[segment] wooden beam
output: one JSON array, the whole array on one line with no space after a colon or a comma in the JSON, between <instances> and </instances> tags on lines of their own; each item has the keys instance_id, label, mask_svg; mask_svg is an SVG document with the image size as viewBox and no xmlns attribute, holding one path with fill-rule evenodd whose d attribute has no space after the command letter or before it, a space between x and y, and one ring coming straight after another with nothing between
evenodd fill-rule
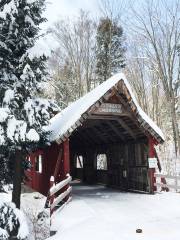
<instances>
[{"instance_id":1,"label":"wooden beam","mask_svg":"<svg viewBox=\"0 0 180 240\"><path fill-rule=\"evenodd\" d=\"M123 141L125 141L125 139L121 133L119 131L113 124L108 121L105 123L111 128L114 133L116 133L116 136L117 134L119 138Z\"/></svg>"},{"instance_id":2,"label":"wooden beam","mask_svg":"<svg viewBox=\"0 0 180 240\"><path fill-rule=\"evenodd\" d=\"M100 131L96 128L91 128L91 131L95 133L93 134L96 134L101 141L105 143L107 143L107 142L102 135L102 132Z\"/></svg>"},{"instance_id":3,"label":"wooden beam","mask_svg":"<svg viewBox=\"0 0 180 240\"><path fill-rule=\"evenodd\" d=\"M132 118L132 110L130 104L129 106L129 102L126 102L118 92L118 90L115 95L118 97L121 103L124 107L129 115L131 115Z\"/></svg>"},{"instance_id":4,"label":"wooden beam","mask_svg":"<svg viewBox=\"0 0 180 240\"><path fill-rule=\"evenodd\" d=\"M84 140L85 141L89 142L88 143L88 145L96 144L96 141L91 137L90 136L89 132L88 131L84 132L84 131L80 133L80 135Z\"/></svg>"},{"instance_id":5,"label":"wooden beam","mask_svg":"<svg viewBox=\"0 0 180 240\"><path fill-rule=\"evenodd\" d=\"M88 119L93 120L115 120L121 116L113 115L113 117L110 113L110 115L103 115L95 114L91 114L88 118ZM127 115L122 115L125 116L130 117L130 116L126 114Z\"/></svg>"},{"instance_id":6,"label":"wooden beam","mask_svg":"<svg viewBox=\"0 0 180 240\"><path fill-rule=\"evenodd\" d=\"M88 129L85 129L84 131L85 133L92 142L94 142L94 144L98 144L100 142L98 141L93 137L92 138L91 133L90 135Z\"/></svg>"},{"instance_id":7,"label":"wooden beam","mask_svg":"<svg viewBox=\"0 0 180 240\"><path fill-rule=\"evenodd\" d=\"M93 115L95 114L91 115L87 118L89 119L93 119L106 120L114 120L118 122L119 122L119 123L122 127L123 128L128 132L133 139L136 139L136 136L133 132L128 126L120 117L115 116L111 116L97 115Z\"/></svg>"},{"instance_id":8,"label":"wooden beam","mask_svg":"<svg viewBox=\"0 0 180 240\"><path fill-rule=\"evenodd\" d=\"M138 115L140 115L136 113L136 106L135 108L134 106L132 110L132 105L131 107L128 102L125 102L125 101L122 97L118 92L117 90L116 95L119 99L120 101L124 106L129 114L128 116L135 124L142 133L148 137L148 135L145 128L144 127L142 128L140 123L139 120ZM144 122L143 118L142 121ZM135 106L134 103L133 105Z\"/></svg>"},{"instance_id":9,"label":"wooden beam","mask_svg":"<svg viewBox=\"0 0 180 240\"><path fill-rule=\"evenodd\" d=\"M122 119L118 118L116 120L129 134L133 139L136 139L136 137L134 133L133 132L129 127Z\"/></svg>"},{"instance_id":10,"label":"wooden beam","mask_svg":"<svg viewBox=\"0 0 180 240\"><path fill-rule=\"evenodd\" d=\"M89 140L90 139L83 136L87 134L84 134L79 131L77 135L77 137L81 140L79 141L83 142L84 145L90 145L93 143Z\"/></svg>"}]
</instances>

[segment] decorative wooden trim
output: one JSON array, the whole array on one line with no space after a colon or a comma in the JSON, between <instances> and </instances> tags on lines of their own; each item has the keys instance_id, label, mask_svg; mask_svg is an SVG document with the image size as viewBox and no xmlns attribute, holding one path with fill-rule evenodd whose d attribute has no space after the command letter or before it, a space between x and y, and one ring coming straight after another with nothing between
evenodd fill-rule
<instances>
[{"instance_id":1,"label":"decorative wooden trim","mask_svg":"<svg viewBox=\"0 0 180 240\"><path fill-rule=\"evenodd\" d=\"M150 137L151 134L158 142L163 143L163 139L155 132L149 124L145 122L137 111L137 108L130 94L128 89L124 83L124 82L121 78L118 83L110 89L97 101L91 106L87 110L73 126L62 136L57 140L55 141L59 144L66 140L76 128L78 128L87 118L90 119L98 119L98 117L96 118L93 116L98 114L93 114L93 112L97 110L101 105L103 102L103 100L107 101L111 96L116 95L119 99L122 104L125 108L127 112L123 113L122 116L126 116L130 117L137 127L141 129L142 133L144 133L146 137ZM130 134L133 139L136 139L136 137L132 130L125 124L125 125L122 123L127 132ZM121 94L125 95L126 98L128 102L125 102L121 95ZM108 113L111 114L112 116L112 113Z\"/></svg>"}]
</instances>

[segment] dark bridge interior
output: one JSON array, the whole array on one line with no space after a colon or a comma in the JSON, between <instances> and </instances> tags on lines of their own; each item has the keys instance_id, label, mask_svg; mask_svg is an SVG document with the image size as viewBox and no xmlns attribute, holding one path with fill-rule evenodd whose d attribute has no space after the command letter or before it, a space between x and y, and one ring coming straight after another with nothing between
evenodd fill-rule
<instances>
[{"instance_id":1,"label":"dark bridge interior","mask_svg":"<svg viewBox=\"0 0 180 240\"><path fill-rule=\"evenodd\" d=\"M101 183L107 186L118 188L124 191L132 190L149 191L148 177L147 174L148 142L147 138L141 129L138 127L136 121L126 116L107 116L91 115L82 125L74 131L70 138L70 148L71 174L74 179L80 179L84 182L91 184Z\"/></svg>"}]
</instances>

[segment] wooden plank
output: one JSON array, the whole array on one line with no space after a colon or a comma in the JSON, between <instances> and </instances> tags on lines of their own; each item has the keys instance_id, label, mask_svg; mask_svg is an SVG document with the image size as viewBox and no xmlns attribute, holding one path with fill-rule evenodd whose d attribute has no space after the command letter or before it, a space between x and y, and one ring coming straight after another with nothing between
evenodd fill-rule
<instances>
[{"instance_id":1,"label":"wooden plank","mask_svg":"<svg viewBox=\"0 0 180 240\"><path fill-rule=\"evenodd\" d=\"M60 190L71 182L72 178L69 174L66 179L62 181L55 185L56 186L51 187L50 192L50 196L54 195L54 194Z\"/></svg>"},{"instance_id":2,"label":"wooden plank","mask_svg":"<svg viewBox=\"0 0 180 240\"><path fill-rule=\"evenodd\" d=\"M106 124L112 129L114 133L116 133L117 136L123 141L125 141L125 139L121 133L119 131L113 124L108 121L106 121Z\"/></svg>"},{"instance_id":3,"label":"wooden plank","mask_svg":"<svg viewBox=\"0 0 180 240\"><path fill-rule=\"evenodd\" d=\"M102 135L102 132L97 129L97 127L95 128L91 128L91 131L95 133L93 134L96 134L101 141L105 143L107 143L107 142Z\"/></svg>"},{"instance_id":4,"label":"wooden plank","mask_svg":"<svg viewBox=\"0 0 180 240\"><path fill-rule=\"evenodd\" d=\"M59 209L58 207L58 212L60 212L72 199L71 195L65 203L64 201L64 203Z\"/></svg>"},{"instance_id":5,"label":"wooden plank","mask_svg":"<svg viewBox=\"0 0 180 240\"><path fill-rule=\"evenodd\" d=\"M90 135L88 129L85 129L84 131L85 133L88 137L93 143L98 144L100 142L98 141L93 137L92 138L91 133Z\"/></svg>"},{"instance_id":6,"label":"wooden plank","mask_svg":"<svg viewBox=\"0 0 180 240\"><path fill-rule=\"evenodd\" d=\"M111 91L108 91L103 97L104 100L106 101L115 94L114 93L111 89Z\"/></svg>"},{"instance_id":7,"label":"wooden plank","mask_svg":"<svg viewBox=\"0 0 180 240\"><path fill-rule=\"evenodd\" d=\"M163 177L169 179L167 178L172 179L173 179L176 180L174 179L180 180L180 176L176 176L178 177L169 175L159 174L155 173L155 176L158 177Z\"/></svg>"},{"instance_id":8,"label":"wooden plank","mask_svg":"<svg viewBox=\"0 0 180 240\"><path fill-rule=\"evenodd\" d=\"M180 186L176 186L174 183L174 185L172 184L168 184L158 183L154 183L154 186L165 187L172 188L178 190L180 189Z\"/></svg>"},{"instance_id":9,"label":"wooden plank","mask_svg":"<svg viewBox=\"0 0 180 240\"><path fill-rule=\"evenodd\" d=\"M53 203L50 208L51 208L52 211L54 208L55 207L66 197L71 193L72 189L72 187L69 187L69 188L58 196Z\"/></svg>"},{"instance_id":10,"label":"wooden plank","mask_svg":"<svg viewBox=\"0 0 180 240\"><path fill-rule=\"evenodd\" d=\"M128 133L135 141L136 137L135 134L133 132L128 126L122 119L119 118L115 120L128 132Z\"/></svg>"},{"instance_id":11,"label":"wooden plank","mask_svg":"<svg viewBox=\"0 0 180 240\"><path fill-rule=\"evenodd\" d=\"M116 95L119 99L120 101L124 106L127 112L128 117L132 120L139 130L143 132L142 133L146 136L148 136L146 130L145 132L144 125L142 130L141 126L141 122L145 123L143 122L145 122L139 114L140 113L137 113L136 109L132 109L128 102L125 102L125 101L122 97L118 91L117 90Z\"/></svg>"},{"instance_id":12,"label":"wooden plank","mask_svg":"<svg viewBox=\"0 0 180 240\"><path fill-rule=\"evenodd\" d=\"M89 138L84 137L86 134L82 132L81 134L81 131L79 131L78 134L78 136L81 142L85 143L85 145L89 144L90 146L92 143L90 139L89 141ZM82 140L81 141L81 139L82 139Z\"/></svg>"},{"instance_id":13,"label":"wooden plank","mask_svg":"<svg viewBox=\"0 0 180 240\"><path fill-rule=\"evenodd\" d=\"M107 115L101 114L103 115L97 114L92 113L94 114L89 115L88 119L93 120L116 120L120 117L116 115L111 116L113 115ZM130 117L128 116L130 115L126 114L127 117ZM124 116L126 115L121 115Z\"/></svg>"},{"instance_id":14,"label":"wooden plank","mask_svg":"<svg viewBox=\"0 0 180 240\"><path fill-rule=\"evenodd\" d=\"M94 112L94 113L101 114L116 114L118 115L123 113L126 112L123 106L121 105L123 104L113 103L102 103Z\"/></svg>"}]
</instances>

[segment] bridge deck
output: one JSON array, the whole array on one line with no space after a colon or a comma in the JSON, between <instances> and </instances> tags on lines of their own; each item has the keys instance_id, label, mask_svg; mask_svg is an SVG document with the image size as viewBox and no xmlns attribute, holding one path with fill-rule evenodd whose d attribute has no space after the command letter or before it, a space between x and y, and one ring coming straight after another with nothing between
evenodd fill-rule
<instances>
[{"instance_id":1,"label":"bridge deck","mask_svg":"<svg viewBox=\"0 0 180 240\"><path fill-rule=\"evenodd\" d=\"M89 186L81 184L73 183L73 200L60 212L55 213L52 219L52 227L59 232L51 240L55 240L59 239L64 240L110 240L108 239L117 240L137 240L135 239L148 240L156 239L161 240L179 240L180 231L179 227L180 223L180 206L179 202L180 194L176 193L160 193L153 195L133 193L124 193L113 189L109 189L99 185ZM136 233L136 228L141 228L144 233Z\"/></svg>"}]
</instances>

